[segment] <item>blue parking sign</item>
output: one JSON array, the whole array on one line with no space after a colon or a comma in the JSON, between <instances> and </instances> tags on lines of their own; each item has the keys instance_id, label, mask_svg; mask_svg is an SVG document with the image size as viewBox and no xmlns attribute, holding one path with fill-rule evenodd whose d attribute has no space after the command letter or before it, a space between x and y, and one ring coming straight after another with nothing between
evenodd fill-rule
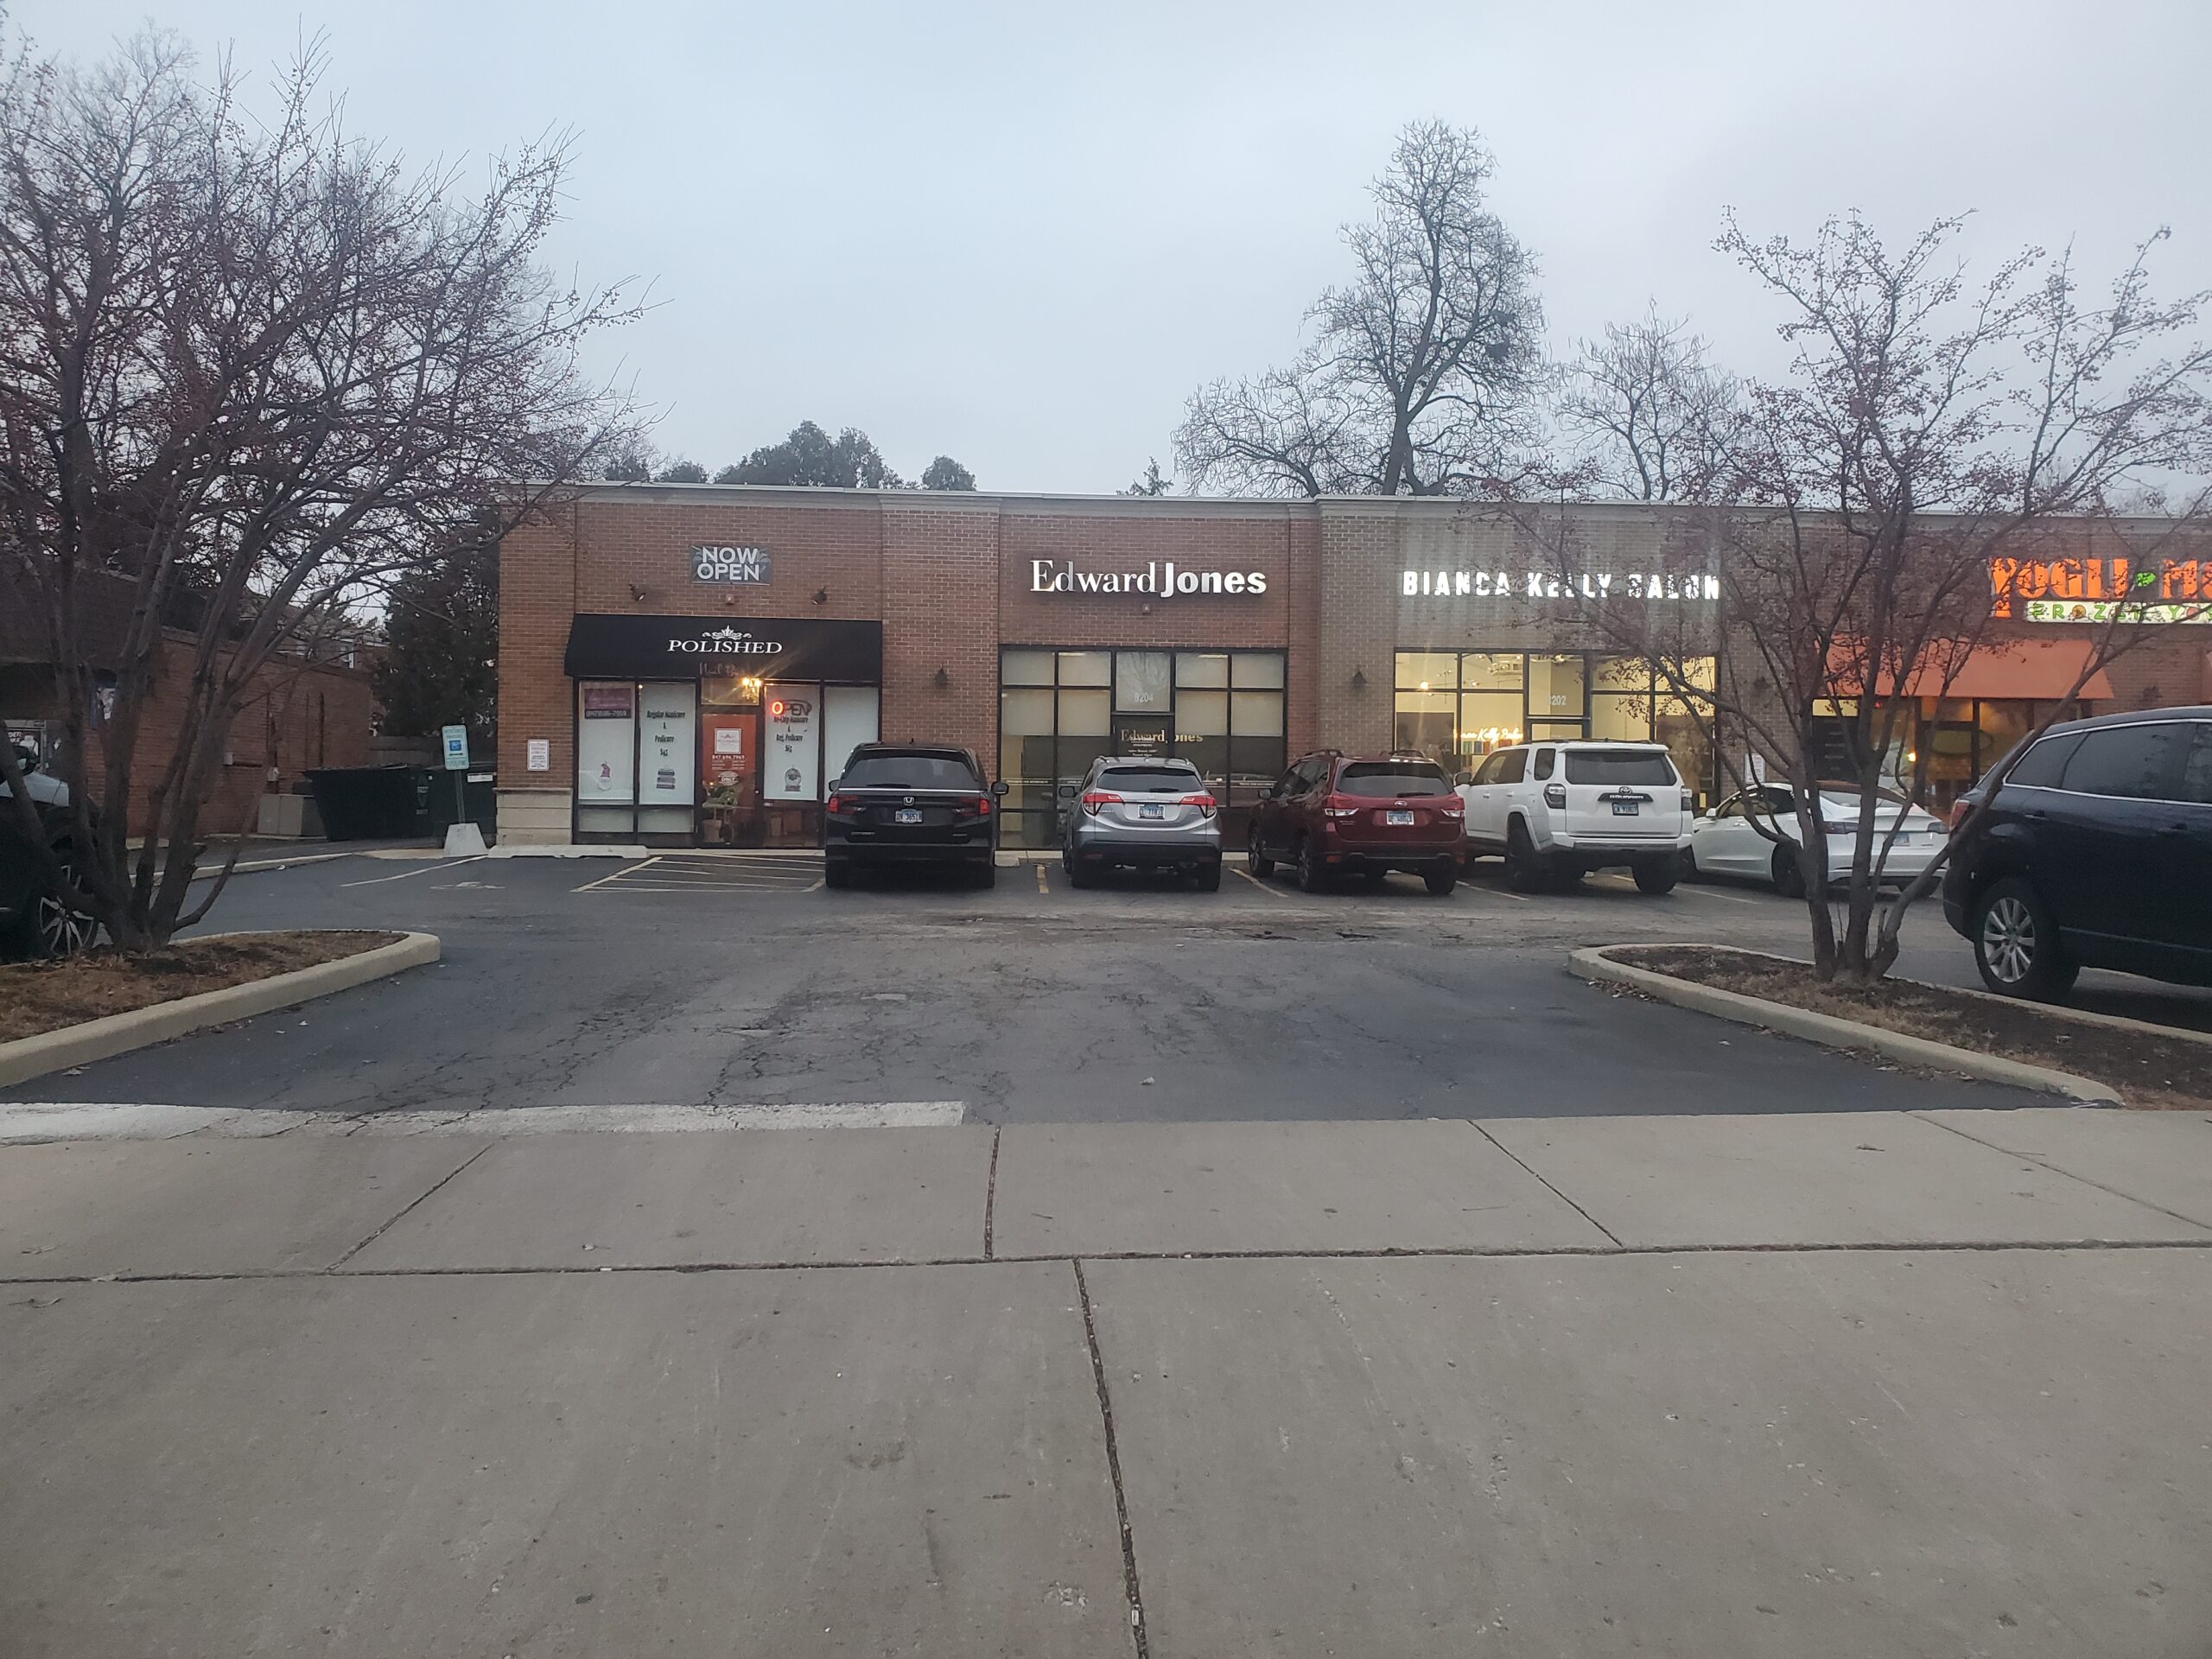
<instances>
[{"instance_id":1,"label":"blue parking sign","mask_svg":"<svg viewBox=\"0 0 2212 1659\"><path fill-rule=\"evenodd\" d=\"M445 769L464 771L470 766L467 730L462 725L449 725L442 728Z\"/></svg>"}]
</instances>

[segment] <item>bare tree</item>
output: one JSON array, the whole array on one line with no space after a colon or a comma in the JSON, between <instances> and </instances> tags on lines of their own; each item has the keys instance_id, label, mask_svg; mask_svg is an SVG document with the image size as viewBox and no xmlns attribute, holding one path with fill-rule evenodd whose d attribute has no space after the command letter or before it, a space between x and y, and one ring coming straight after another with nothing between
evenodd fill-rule
<instances>
[{"instance_id":1,"label":"bare tree","mask_svg":"<svg viewBox=\"0 0 2212 1659\"><path fill-rule=\"evenodd\" d=\"M1734 378L1713 365L1707 340L1689 330L1688 320L1662 318L1654 303L1644 316L1627 324L1607 324L1602 340L1581 341L1577 357L1562 369L1554 417L1568 448L1567 459L1586 488L1605 498L1650 501L1696 499L1707 495L1722 467L1726 434L1739 404L1740 389Z\"/></svg>"},{"instance_id":2,"label":"bare tree","mask_svg":"<svg viewBox=\"0 0 2212 1659\"><path fill-rule=\"evenodd\" d=\"M2012 574L2062 559L2102 601L2082 608L2077 671L2038 731L2102 669L2177 621L2201 618L2194 561L2206 553L2212 449L2212 348L2191 337L2208 294L2162 304L2150 292L2146 240L2099 304L2084 304L2069 257L2024 251L1975 288L1948 253L1960 221L1940 220L1893 255L1857 216L1829 222L1809 245L1752 240L1731 220L1718 244L1783 303L1793 362L1783 381L1754 386L1724 435L1725 464L1702 493L1708 512L1676 516L1653 576L1672 591L1711 594L1714 609L1610 594L1580 606L1609 640L1649 659L1662 690L1696 715L1738 784L1755 751L1788 772L1817 971L1851 984L1878 981L1894 963L1903 916L1940 880L1941 861L1888 899L1879 883L1904 817L1882 810L1885 785L1920 801L1928 785L1925 753L1900 778L1894 761L1921 698L1945 696L2011 609ZM1571 512L1509 507L1564 575L1583 564ZM1840 782L1856 801L1844 836L1832 835L1821 785ZM1834 880L1830 861L1847 845L1847 866ZM2001 772L1971 810L1984 812Z\"/></svg>"},{"instance_id":3,"label":"bare tree","mask_svg":"<svg viewBox=\"0 0 2212 1659\"><path fill-rule=\"evenodd\" d=\"M18 53L0 79L0 576L35 604L47 639L74 818L68 897L129 950L156 947L214 904L220 878L186 903L208 829L201 822L239 707L356 625L352 608L489 509L505 524L632 443L625 401L580 376L575 353L583 336L632 314L616 291L579 292L537 264L570 164L568 142L556 137L498 161L474 191L451 168L413 174L377 144L353 138L321 92L321 48L310 48L276 87L273 116L250 119L226 66L207 87L175 39L149 33L89 71ZM0 766L19 824L43 848L17 757L0 745ZM101 639L94 615L118 591L125 601ZM112 668L112 693L95 700L96 656ZM156 705L173 745L147 739Z\"/></svg>"},{"instance_id":4,"label":"bare tree","mask_svg":"<svg viewBox=\"0 0 2212 1659\"><path fill-rule=\"evenodd\" d=\"M1494 163L1474 130L1425 122L1402 130L1389 168L1370 186L1376 211L1368 223L1344 227L1357 271L1351 283L1326 291L1307 314L1311 341L1291 364L1249 379L1214 381L1193 394L1176 436L1177 467L1192 487L1237 493L1444 493L1471 491L1506 471L1507 458L1525 442L1541 376L1539 344L1543 325L1535 258L1486 207L1484 188Z\"/></svg>"}]
</instances>

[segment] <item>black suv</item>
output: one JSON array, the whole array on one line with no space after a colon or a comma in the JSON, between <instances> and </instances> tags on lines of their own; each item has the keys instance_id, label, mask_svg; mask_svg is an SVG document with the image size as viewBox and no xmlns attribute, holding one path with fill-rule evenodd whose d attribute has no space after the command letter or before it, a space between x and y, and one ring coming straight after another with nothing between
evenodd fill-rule
<instances>
[{"instance_id":1,"label":"black suv","mask_svg":"<svg viewBox=\"0 0 2212 1659\"><path fill-rule=\"evenodd\" d=\"M2176 982L2212 985L2212 708L2188 708L2107 715L2054 727L2012 765L1980 823L1952 847L1942 891L1946 919L1973 944L1982 977L1993 991L2045 1000L2064 996L2082 966L2111 969ZM1984 784L1954 808L1957 825L1989 786Z\"/></svg>"},{"instance_id":2,"label":"black suv","mask_svg":"<svg viewBox=\"0 0 2212 1659\"><path fill-rule=\"evenodd\" d=\"M855 871L892 864L938 866L961 870L978 887L994 885L995 802L1007 792L1005 785L988 785L974 753L963 748L925 744L874 743L855 747L826 801L823 819L824 881L829 887L846 887Z\"/></svg>"},{"instance_id":3,"label":"black suv","mask_svg":"<svg viewBox=\"0 0 2212 1659\"><path fill-rule=\"evenodd\" d=\"M0 959L61 957L88 948L98 933L98 924L90 917L69 910L54 890L46 861L23 836L8 785L0 780ZM36 753L19 747L29 791L43 832L67 874L74 868L72 818L67 786L39 772Z\"/></svg>"}]
</instances>

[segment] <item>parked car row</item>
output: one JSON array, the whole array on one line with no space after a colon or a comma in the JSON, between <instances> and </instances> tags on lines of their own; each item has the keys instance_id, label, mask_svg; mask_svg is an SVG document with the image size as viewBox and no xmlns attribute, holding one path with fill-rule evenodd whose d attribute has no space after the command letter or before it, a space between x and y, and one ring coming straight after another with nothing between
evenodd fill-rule
<instances>
[{"instance_id":1,"label":"parked car row","mask_svg":"<svg viewBox=\"0 0 2212 1659\"><path fill-rule=\"evenodd\" d=\"M1948 923L1972 943L1983 980L1995 991L2037 997L2063 996L2083 965L2212 985L2212 708L2101 716L2055 728L1993 771L2002 786L1974 790L1960 800L1948 825L1891 792L1874 804L1881 880L1899 885L1922 876L1948 848L1942 902ZM1281 865L1309 893L1354 878L1378 883L1394 871L1420 875L1432 894L1447 895L1471 860L1501 857L1507 884L1520 890L1624 868L1645 893L1665 894L1682 874L1764 880L1788 896L1803 895L1795 800L1786 785L1757 784L1702 813L1662 744L1579 740L1521 743L1497 750L1456 779L1423 754L1363 757L1323 750L1301 757L1262 793L1250 813L1245 849L1251 875L1265 880ZM972 752L942 746L873 744L856 749L829 798L824 830L825 882L842 888L861 869L888 864L950 863L983 887L993 882L994 815L1007 786L989 783ZM1064 787L1061 857L1072 885L1087 888L1112 868L1173 869L1211 892L1221 882L1221 806L1195 767L1179 760L1120 755L1095 761L1081 782ZM1857 793L1824 789L1819 804L1833 871L1854 851L1862 804Z\"/></svg>"}]
</instances>

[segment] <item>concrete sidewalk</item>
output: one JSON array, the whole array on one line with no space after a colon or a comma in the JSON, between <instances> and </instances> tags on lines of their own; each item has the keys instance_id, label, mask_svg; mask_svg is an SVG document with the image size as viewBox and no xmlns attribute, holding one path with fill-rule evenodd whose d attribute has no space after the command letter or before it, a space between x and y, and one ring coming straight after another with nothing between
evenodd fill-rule
<instances>
[{"instance_id":1,"label":"concrete sidewalk","mask_svg":"<svg viewBox=\"0 0 2212 1659\"><path fill-rule=\"evenodd\" d=\"M1331 1123L486 1134L464 1119L415 1134L215 1133L0 1148L0 1653L876 1655L2202 1655L2211 1626L2212 1116L2051 1111Z\"/></svg>"}]
</instances>

